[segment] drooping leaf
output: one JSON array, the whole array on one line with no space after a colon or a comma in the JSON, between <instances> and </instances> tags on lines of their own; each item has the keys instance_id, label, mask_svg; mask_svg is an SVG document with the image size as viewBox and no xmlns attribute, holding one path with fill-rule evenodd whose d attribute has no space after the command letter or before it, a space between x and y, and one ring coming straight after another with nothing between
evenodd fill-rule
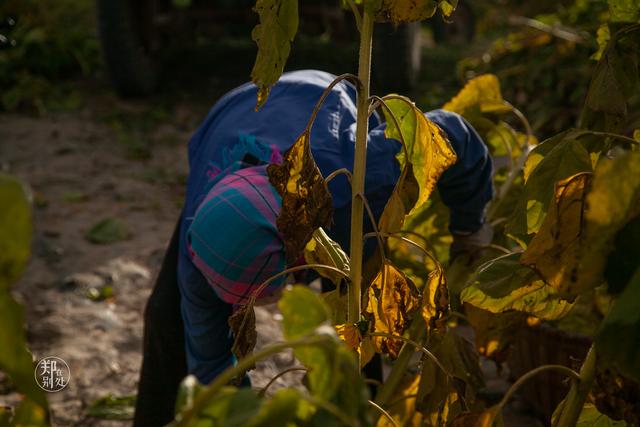
<instances>
[{"instance_id":1,"label":"drooping leaf","mask_svg":"<svg viewBox=\"0 0 640 427\"><path fill-rule=\"evenodd\" d=\"M411 427L419 427L423 426L423 418L420 412L416 411L416 396L420 380L420 375L416 375L405 380L400 386L396 393L397 399L391 402L387 408L388 412L398 426ZM395 425L389 421L386 416L380 416L375 427L392 427Z\"/></svg>"},{"instance_id":2,"label":"drooping leaf","mask_svg":"<svg viewBox=\"0 0 640 427\"><path fill-rule=\"evenodd\" d=\"M381 216L378 228L381 233L395 232L401 229L405 219L417 202L419 195L419 186L414 175L412 165L408 164L403 170L389 199Z\"/></svg>"},{"instance_id":3,"label":"drooping leaf","mask_svg":"<svg viewBox=\"0 0 640 427\"><path fill-rule=\"evenodd\" d=\"M371 360L375 353L375 349L370 337L363 337L358 325L354 324L342 324L334 326L338 335L346 344L350 348L358 352L360 356L360 367L363 367Z\"/></svg>"},{"instance_id":4,"label":"drooping leaf","mask_svg":"<svg viewBox=\"0 0 640 427\"><path fill-rule=\"evenodd\" d=\"M512 109L506 105L501 93L500 86L498 79L494 74L484 74L468 81L463 88L458 94L442 107L443 109L457 113L463 116L467 116L475 111L482 112L508 112Z\"/></svg>"},{"instance_id":5,"label":"drooping leaf","mask_svg":"<svg viewBox=\"0 0 640 427\"><path fill-rule=\"evenodd\" d=\"M305 261L309 264L322 264L337 268L347 274L349 274L350 268L349 259L338 243L332 241L321 227L314 231L311 238L307 243L304 250ZM320 275L329 279L337 286L344 280L343 276L337 273L324 269L316 269Z\"/></svg>"},{"instance_id":6,"label":"drooping leaf","mask_svg":"<svg viewBox=\"0 0 640 427\"><path fill-rule=\"evenodd\" d=\"M481 412L474 412L462 413L452 420L450 427L499 427L504 426L504 421L501 414L495 406L493 406Z\"/></svg>"},{"instance_id":7,"label":"drooping leaf","mask_svg":"<svg viewBox=\"0 0 640 427\"><path fill-rule=\"evenodd\" d=\"M401 141L403 136L408 159L404 149L400 150L397 157L403 169L400 179L397 183L391 198L385 207L380 221L381 229L388 232L396 232L403 223L397 224L403 217L420 208L428 199L442 173L457 161L456 155L449 143L447 136L436 124L432 122L409 100L392 98L385 101L397 120L399 130L389 112L385 108L385 113L387 121L386 136ZM416 197L416 182L418 187L418 193ZM410 165L411 169L404 169Z\"/></svg>"},{"instance_id":8,"label":"drooping leaf","mask_svg":"<svg viewBox=\"0 0 640 427\"><path fill-rule=\"evenodd\" d=\"M499 313L511 310L521 311L548 320L561 318L568 313L572 305L561 297L555 289L542 281L532 269L519 263L520 254L516 253L497 258L482 265L479 269L474 281L461 292L461 301L494 313Z\"/></svg>"},{"instance_id":9,"label":"drooping leaf","mask_svg":"<svg viewBox=\"0 0 640 427\"><path fill-rule=\"evenodd\" d=\"M280 165L272 164L267 167L270 182L282 197L282 208L277 220L277 225L284 238L286 256L288 264L293 264L302 253L304 248L316 229L322 226L326 227L330 225L333 212L332 199L326 184L313 158L310 148L309 133L305 131L292 146L284 153L283 161Z\"/></svg>"},{"instance_id":10,"label":"drooping leaf","mask_svg":"<svg viewBox=\"0 0 640 427\"><path fill-rule=\"evenodd\" d=\"M422 291L422 315L429 329L430 328L443 328L445 317L448 313L449 309L449 298L446 278L443 270L441 266L436 266L438 267L429 273L425 286Z\"/></svg>"},{"instance_id":11,"label":"drooping leaf","mask_svg":"<svg viewBox=\"0 0 640 427\"><path fill-rule=\"evenodd\" d=\"M229 325L234 337L234 342L232 350L237 359L241 359L252 353L257 341L256 318L253 304L246 304L237 309L228 320Z\"/></svg>"},{"instance_id":12,"label":"drooping leaf","mask_svg":"<svg viewBox=\"0 0 640 427\"><path fill-rule=\"evenodd\" d=\"M385 261L380 271L367 290L368 301L363 314L370 320L370 332L379 332L401 336L410 324L412 312L420 307L419 294L413 282L394 266ZM372 337L376 352L386 354L395 358L403 345L403 341L384 337Z\"/></svg>"},{"instance_id":13,"label":"drooping leaf","mask_svg":"<svg viewBox=\"0 0 640 427\"><path fill-rule=\"evenodd\" d=\"M89 241L96 244L108 244L113 243L127 239L130 235L127 225L121 220L113 218L107 218L97 223L89 230L87 232L85 237Z\"/></svg>"},{"instance_id":14,"label":"drooping leaf","mask_svg":"<svg viewBox=\"0 0 640 427\"><path fill-rule=\"evenodd\" d=\"M556 183L555 195L542 226L520 258L520 263L530 267L540 275L544 282L563 294L568 292L571 283L576 277L577 258L581 249L581 240L583 229L582 219L584 214L586 192L592 175L588 173L582 173Z\"/></svg>"},{"instance_id":15,"label":"drooping leaf","mask_svg":"<svg viewBox=\"0 0 640 427\"><path fill-rule=\"evenodd\" d=\"M514 213L506 228L506 233L522 240L526 240L526 236L538 231L543 222L554 194L555 183L582 172L592 172L594 160L605 145L604 137L594 143L590 140L586 142L579 141L587 133L570 130L547 140L537 146L530 154L524 170L526 180L523 192L517 206L513 209Z\"/></svg>"},{"instance_id":16,"label":"drooping leaf","mask_svg":"<svg viewBox=\"0 0 640 427\"><path fill-rule=\"evenodd\" d=\"M259 16L260 23L252 30L252 38L258 46L258 51L255 63L251 73L252 80L258 87L258 93L256 109L260 108L267 100L271 86L276 83L282 74L291 48L291 44L298 30L298 0L257 0L254 10Z\"/></svg>"},{"instance_id":17,"label":"drooping leaf","mask_svg":"<svg viewBox=\"0 0 640 427\"><path fill-rule=\"evenodd\" d=\"M640 214L640 153L634 152L619 153L613 160L601 159L594 175L592 187L586 199L587 207L584 216L585 225L582 242L582 249L578 265L576 279L571 285L571 291L576 293L593 288L602 283L604 270L608 254L612 251L616 235L627 223Z\"/></svg>"},{"instance_id":18,"label":"drooping leaf","mask_svg":"<svg viewBox=\"0 0 640 427\"><path fill-rule=\"evenodd\" d=\"M0 291L5 290L19 278L25 267L29 256L32 231L31 216L31 211L25 190L20 182L16 179L7 175L0 173L0 212L0 259Z\"/></svg>"},{"instance_id":19,"label":"drooping leaf","mask_svg":"<svg viewBox=\"0 0 640 427\"><path fill-rule=\"evenodd\" d=\"M595 341L599 359L606 364L614 367L622 374L640 382L640 332L640 284L640 270L637 270L629 283L617 299L603 322Z\"/></svg>"},{"instance_id":20,"label":"drooping leaf","mask_svg":"<svg viewBox=\"0 0 640 427\"><path fill-rule=\"evenodd\" d=\"M477 390L484 386L484 379L479 367L479 359L471 344L451 329L441 336L434 335L430 340L429 349L447 371L445 373L429 358L423 358L423 367L418 391L417 408L424 416L429 425L447 425L457 416L463 412L475 409Z\"/></svg>"}]
</instances>

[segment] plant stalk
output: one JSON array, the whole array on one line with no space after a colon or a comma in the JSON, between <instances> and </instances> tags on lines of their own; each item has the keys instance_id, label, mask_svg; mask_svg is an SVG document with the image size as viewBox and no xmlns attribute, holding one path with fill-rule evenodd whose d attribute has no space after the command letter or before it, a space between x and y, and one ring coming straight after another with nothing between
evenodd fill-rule
<instances>
[{"instance_id":1,"label":"plant stalk","mask_svg":"<svg viewBox=\"0 0 640 427\"><path fill-rule=\"evenodd\" d=\"M366 165L366 155L368 128L368 112L372 43L374 22L370 13L365 10L363 14L360 43L358 77L361 83L357 101L357 108L356 137L352 187L352 206L350 238L351 284L349 291L348 321L354 323L358 322L360 318L361 308L362 268L363 260L363 227L364 207L363 200L358 194L364 194L364 188Z\"/></svg>"},{"instance_id":2,"label":"plant stalk","mask_svg":"<svg viewBox=\"0 0 640 427\"><path fill-rule=\"evenodd\" d=\"M576 425L594 381L596 370L596 352L593 344L592 345L580 370L580 379L577 381L573 381L568 394L563 403L562 409L557 419L557 422L553 423L553 427L573 427Z\"/></svg>"},{"instance_id":3,"label":"plant stalk","mask_svg":"<svg viewBox=\"0 0 640 427\"><path fill-rule=\"evenodd\" d=\"M405 343L400 352L397 359L394 363L391 371L380 388L379 387L374 401L381 406L385 406L395 394L397 388L405 375L407 368L416 349L412 344ZM418 318L413 320L409 330L409 338L423 346L426 335L425 323Z\"/></svg>"}]
</instances>

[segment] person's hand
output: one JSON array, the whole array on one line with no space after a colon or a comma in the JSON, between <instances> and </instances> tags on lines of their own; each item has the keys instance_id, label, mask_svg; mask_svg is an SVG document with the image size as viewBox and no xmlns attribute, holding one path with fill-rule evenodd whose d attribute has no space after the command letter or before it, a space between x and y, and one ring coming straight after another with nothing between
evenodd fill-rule
<instances>
[{"instance_id":1,"label":"person's hand","mask_svg":"<svg viewBox=\"0 0 640 427\"><path fill-rule=\"evenodd\" d=\"M493 228L486 222L480 229L475 232L463 233L457 232L453 232L453 241L450 247L450 258L449 262L452 263L459 255L465 255L469 258L468 263L471 264L482 257L484 251L489 244L491 244L493 236Z\"/></svg>"}]
</instances>

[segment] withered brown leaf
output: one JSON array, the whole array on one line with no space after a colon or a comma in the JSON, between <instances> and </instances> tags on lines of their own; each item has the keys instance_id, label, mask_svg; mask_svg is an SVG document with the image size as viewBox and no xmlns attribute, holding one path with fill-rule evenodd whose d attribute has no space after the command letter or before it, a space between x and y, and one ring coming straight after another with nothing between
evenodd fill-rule
<instances>
[{"instance_id":1,"label":"withered brown leaf","mask_svg":"<svg viewBox=\"0 0 640 427\"><path fill-rule=\"evenodd\" d=\"M302 253L305 246L316 229L321 226L328 227L331 223L333 212L332 198L327 186L311 154L309 131L305 131L291 147L284 153L283 162L279 165L273 164L268 166L267 170L270 182L282 197L282 208L277 220L277 225L284 238L287 261L290 265L297 260Z\"/></svg>"}]
</instances>

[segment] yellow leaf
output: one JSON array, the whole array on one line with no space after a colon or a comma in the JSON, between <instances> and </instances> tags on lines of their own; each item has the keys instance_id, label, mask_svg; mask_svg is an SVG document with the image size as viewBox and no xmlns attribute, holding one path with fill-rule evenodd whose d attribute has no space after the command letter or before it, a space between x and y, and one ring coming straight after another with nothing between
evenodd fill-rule
<instances>
[{"instance_id":1,"label":"yellow leaf","mask_svg":"<svg viewBox=\"0 0 640 427\"><path fill-rule=\"evenodd\" d=\"M282 234L284 239L287 261L290 265L297 260L302 253L305 246L317 228L330 225L333 212L332 199L325 182L314 160L310 150L309 133L305 131L292 146L284 153L283 161L280 165L272 164L267 167L269 179L282 198L282 208L277 220L278 229Z\"/></svg>"},{"instance_id":2,"label":"yellow leaf","mask_svg":"<svg viewBox=\"0 0 640 427\"><path fill-rule=\"evenodd\" d=\"M572 307L572 304L560 298L556 290L542 281L538 280L514 290L504 297L492 297L482 292L476 285L472 285L464 289L461 294L462 301L494 313L500 313L511 310L521 311L548 320L558 319L564 317Z\"/></svg>"},{"instance_id":3,"label":"yellow leaf","mask_svg":"<svg viewBox=\"0 0 640 427\"><path fill-rule=\"evenodd\" d=\"M439 264L436 269L429 273L426 284L423 290L422 311L422 315L429 329L430 328L440 328L444 327L444 318L448 312L449 306L449 302L448 291L445 274Z\"/></svg>"},{"instance_id":4,"label":"yellow leaf","mask_svg":"<svg viewBox=\"0 0 640 427\"><path fill-rule=\"evenodd\" d=\"M407 156L404 149L400 150L397 157L403 171L391 197L384 209L380 222L380 231L393 232L398 231L401 227L405 216L409 215L419 209L429 198L435 187L438 180L443 172L457 161L456 154L453 150L444 131L426 117L410 100L403 98L392 98L385 101L392 113L385 110L387 126L385 133L388 138L393 138L400 141L404 140ZM394 116L397 120L399 128L395 125Z\"/></svg>"},{"instance_id":5,"label":"yellow leaf","mask_svg":"<svg viewBox=\"0 0 640 427\"><path fill-rule=\"evenodd\" d=\"M423 426L422 420L422 416L416 409L416 396L421 376L417 375L405 383L396 394L397 398L387 409L387 411L399 426L408 427L419 427ZM378 421L375 427L392 427L393 425L384 414Z\"/></svg>"},{"instance_id":6,"label":"yellow leaf","mask_svg":"<svg viewBox=\"0 0 640 427\"><path fill-rule=\"evenodd\" d=\"M384 333L402 336L405 330L410 325L410 314L420 306L419 293L412 281L399 270L385 261L380 271L367 290L368 301L364 313L370 320L370 332ZM377 353L383 353L395 358L404 343L400 340L383 337L372 337L374 347Z\"/></svg>"},{"instance_id":7,"label":"yellow leaf","mask_svg":"<svg viewBox=\"0 0 640 427\"><path fill-rule=\"evenodd\" d=\"M342 249L339 244L330 239L324 230L320 227L314 231L312 237L307 243L304 249L304 253L305 261L309 264L320 264L334 267L348 274L350 270L349 259ZM337 286L341 283L344 277L338 273L325 269L320 268L316 270L320 275L329 279Z\"/></svg>"},{"instance_id":8,"label":"yellow leaf","mask_svg":"<svg viewBox=\"0 0 640 427\"><path fill-rule=\"evenodd\" d=\"M583 230L582 219L584 215L586 191L592 175L588 173L580 173L556 183L555 194L548 212L540 229L531 241L520 259L520 263L534 269L542 278L545 282L563 294L568 291L571 281L575 280L577 272L577 261L579 252L581 248L580 241Z\"/></svg>"},{"instance_id":9,"label":"yellow leaf","mask_svg":"<svg viewBox=\"0 0 640 427\"><path fill-rule=\"evenodd\" d=\"M364 367L372 358L375 353L375 350L369 337L365 337L363 338L357 325L353 324L342 324L334 326L338 335L345 343L348 347L356 351L360 354L360 368Z\"/></svg>"},{"instance_id":10,"label":"yellow leaf","mask_svg":"<svg viewBox=\"0 0 640 427\"><path fill-rule=\"evenodd\" d=\"M491 113L501 113L511 111L510 107L506 105L502 97L498 78L492 74L484 74L469 81L457 95L450 101L442 107L445 110L452 111L464 116L474 109L482 112Z\"/></svg>"}]
</instances>

